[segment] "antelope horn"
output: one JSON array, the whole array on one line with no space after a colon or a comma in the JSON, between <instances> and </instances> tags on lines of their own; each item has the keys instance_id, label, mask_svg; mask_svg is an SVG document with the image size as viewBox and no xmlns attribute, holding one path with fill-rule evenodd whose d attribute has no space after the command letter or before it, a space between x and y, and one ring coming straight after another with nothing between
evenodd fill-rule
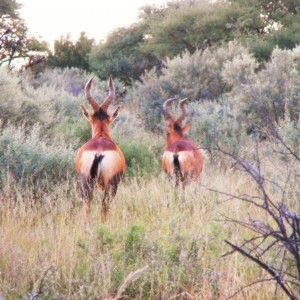
<instances>
[{"instance_id":1,"label":"antelope horn","mask_svg":"<svg viewBox=\"0 0 300 300\"><path fill-rule=\"evenodd\" d=\"M91 85L93 78L93 76L87 83L85 87L85 95L87 99L91 105L93 109L95 112L99 110L100 109L100 105L97 102L91 95L90 91Z\"/></svg>"},{"instance_id":2,"label":"antelope horn","mask_svg":"<svg viewBox=\"0 0 300 300\"><path fill-rule=\"evenodd\" d=\"M182 99L179 104L182 112L178 119L177 120L178 124L179 122L180 124L187 115L187 112L185 107L186 101L189 99L187 98L183 99Z\"/></svg>"},{"instance_id":3,"label":"antelope horn","mask_svg":"<svg viewBox=\"0 0 300 300\"><path fill-rule=\"evenodd\" d=\"M173 118L170 111L170 106L171 102L172 102L177 98L169 98L171 99L167 99L164 103L163 106L163 110L166 118L170 118L173 119Z\"/></svg>"},{"instance_id":4,"label":"antelope horn","mask_svg":"<svg viewBox=\"0 0 300 300\"><path fill-rule=\"evenodd\" d=\"M115 98L115 87L113 83L112 77L110 75L109 80L109 92L108 96L103 102L101 105L101 109L105 111L107 111L108 108L111 103Z\"/></svg>"}]
</instances>

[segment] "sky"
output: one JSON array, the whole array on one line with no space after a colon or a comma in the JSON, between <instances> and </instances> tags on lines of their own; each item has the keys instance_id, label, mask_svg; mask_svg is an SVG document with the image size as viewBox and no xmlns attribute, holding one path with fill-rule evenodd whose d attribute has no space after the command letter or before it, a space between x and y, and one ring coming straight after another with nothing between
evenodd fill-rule
<instances>
[{"instance_id":1,"label":"sky","mask_svg":"<svg viewBox=\"0 0 300 300\"><path fill-rule=\"evenodd\" d=\"M119 27L126 27L137 21L138 12L139 8L147 4L154 5L163 5L167 0L18 0L17 2L23 5L20 11L20 15L25 21L30 31L36 36L47 42L52 49L54 39L59 39L62 35L66 36L67 32L71 34L71 38L74 42L79 38L80 32L84 31L89 38L93 38L98 42L104 39L110 32Z\"/></svg>"}]
</instances>

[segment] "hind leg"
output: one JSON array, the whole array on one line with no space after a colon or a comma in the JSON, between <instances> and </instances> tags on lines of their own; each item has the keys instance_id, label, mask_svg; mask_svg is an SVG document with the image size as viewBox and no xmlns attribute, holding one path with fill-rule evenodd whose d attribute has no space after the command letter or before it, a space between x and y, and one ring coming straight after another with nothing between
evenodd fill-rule
<instances>
[{"instance_id":1,"label":"hind leg","mask_svg":"<svg viewBox=\"0 0 300 300\"><path fill-rule=\"evenodd\" d=\"M181 180L180 171L176 168L174 169L175 177L175 187L178 187L180 184Z\"/></svg>"},{"instance_id":2,"label":"hind leg","mask_svg":"<svg viewBox=\"0 0 300 300\"><path fill-rule=\"evenodd\" d=\"M80 196L83 206L82 212L84 219L87 219L90 213L90 205L93 193L93 190L94 184L92 180L88 179L82 174L79 175L79 176L77 185L80 192Z\"/></svg>"},{"instance_id":3,"label":"hind leg","mask_svg":"<svg viewBox=\"0 0 300 300\"><path fill-rule=\"evenodd\" d=\"M107 219L107 214L109 206L109 193L106 189L104 193L104 199L103 197L102 202L101 219L104 224L105 223Z\"/></svg>"},{"instance_id":4,"label":"hind leg","mask_svg":"<svg viewBox=\"0 0 300 300\"><path fill-rule=\"evenodd\" d=\"M106 222L107 218L107 214L109 209L109 206L112 200L115 196L117 191L117 186L109 186L107 190L105 190L104 197L102 200L102 208L101 215L103 222Z\"/></svg>"}]
</instances>

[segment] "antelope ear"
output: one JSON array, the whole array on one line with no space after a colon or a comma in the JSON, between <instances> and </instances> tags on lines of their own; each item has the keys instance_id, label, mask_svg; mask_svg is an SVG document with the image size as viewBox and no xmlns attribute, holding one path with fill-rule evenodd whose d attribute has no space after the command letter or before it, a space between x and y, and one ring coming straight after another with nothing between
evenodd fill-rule
<instances>
[{"instance_id":1,"label":"antelope ear","mask_svg":"<svg viewBox=\"0 0 300 300\"><path fill-rule=\"evenodd\" d=\"M119 111L121 107L122 106L118 106L114 113L112 114L110 118L110 122L113 122L117 117L119 113Z\"/></svg>"},{"instance_id":2,"label":"antelope ear","mask_svg":"<svg viewBox=\"0 0 300 300\"><path fill-rule=\"evenodd\" d=\"M83 105L80 106L83 113L83 116L89 121L90 121L90 117L89 114Z\"/></svg>"},{"instance_id":3,"label":"antelope ear","mask_svg":"<svg viewBox=\"0 0 300 300\"><path fill-rule=\"evenodd\" d=\"M187 124L183 127L182 132L184 135L187 134L190 128L190 124L189 123L185 123Z\"/></svg>"}]
</instances>

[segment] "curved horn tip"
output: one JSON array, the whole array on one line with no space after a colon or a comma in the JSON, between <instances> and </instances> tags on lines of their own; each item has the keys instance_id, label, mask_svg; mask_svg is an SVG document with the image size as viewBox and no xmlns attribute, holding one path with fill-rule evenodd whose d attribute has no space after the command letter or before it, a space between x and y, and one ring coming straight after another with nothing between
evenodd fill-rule
<instances>
[{"instance_id":1,"label":"curved horn tip","mask_svg":"<svg viewBox=\"0 0 300 300\"><path fill-rule=\"evenodd\" d=\"M111 74L109 77L109 87L112 88L113 88L113 80Z\"/></svg>"},{"instance_id":2,"label":"curved horn tip","mask_svg":"<svg viewBox=\"0 0 300 300\"><path fill-rule=\"evenodd\" d=\"M166 110L167 106L169 106L170 103L171 105L171 101L172 102L177 99L174 97L172 98L170 98L164 101L163 106L164 110Z\"/></svg>"},{"instance_id":3,"label":"curved horn tip","mask_svg":"<svg viewBox=\"0 0 300 300\"><path fill-rule=\"evenodd\" d=\"M174 97L172 98L170 98L164 101L164 104L168 104L176 100L176 98Z\"/></svg>"},{"instance_id":4,"label":"curved horn tip","mask_svg":"<svg viewBox=\"0 0 300 300\"><path fill-rule=\"evenodd\" d=\"M88 81L85 86L85 89L89 89L91 87L91 83L92 83L94 77L91 77Z\"/></svg>"},{"instance_id":5,"label":"curved horn tip","mask_svg":"<svg viewBox=\"0 0 300 300\"><path fill-rule=\"evenodd\" d=\"M188 98L189 97L185 98L181 100L180 99L180 104L184 104L188 99Z\"/></svg>"}]
</instances>

